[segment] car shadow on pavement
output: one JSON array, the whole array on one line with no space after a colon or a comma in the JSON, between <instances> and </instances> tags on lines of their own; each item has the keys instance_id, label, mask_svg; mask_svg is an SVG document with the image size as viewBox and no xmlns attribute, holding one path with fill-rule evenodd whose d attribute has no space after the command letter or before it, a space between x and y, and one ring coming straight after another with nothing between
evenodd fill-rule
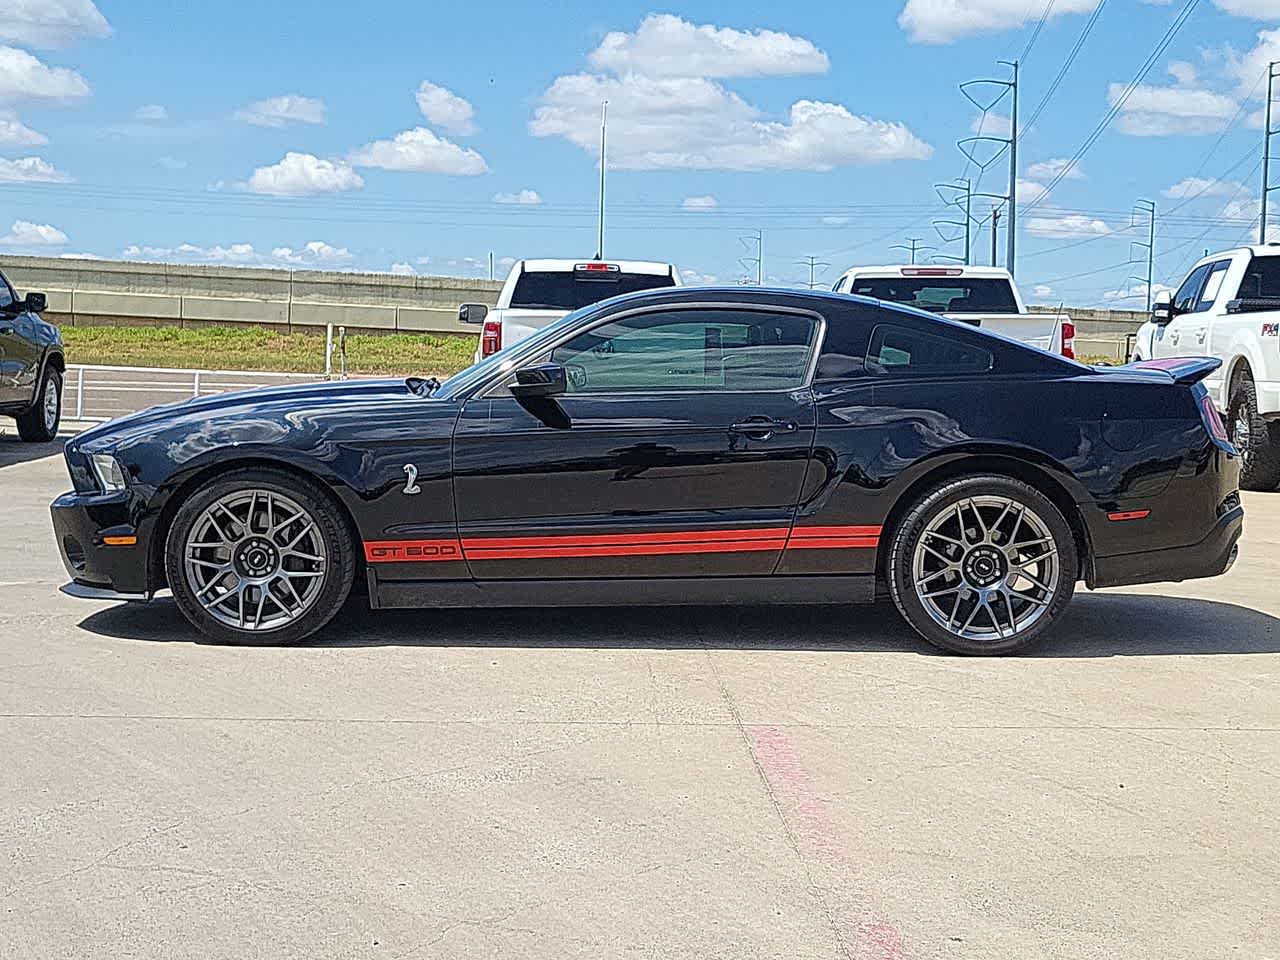
<instances>
[{"instance_id":1,"label":"car shadow on pavement","mask_svg":"<svg viewBox=\"0 0 1280 960\"><path fill-rule=\"evenodd\" d=\"M43 443L26 443L18 436L16 426L0 426L0 469L29 461L37 460L61 454L69 434L61 434L51 442Z\"/></svg>"},{"instance_id":2,"label":"car shadow on pavement","mask_svg":"<svg viewBox=\"0 0 1280 960\"><path fill-rule=\"evenodd\" d=\"M335 620L306 644L313 647L434 646L625 648L648 649L758 649L937 654L906 626L891 603L870 606L633 608L585 607L525 609L369 611L363 598L353 598ZM1079 594L1052 635L1023 654L1032 657L1087 657L1280 653L1280 619L1249 608L1215 601L1149 595ZM159 642L204 642L168 598L148 604L120 604L92 614L78 624L99 636Z\"/></svg>"}]
</instances>

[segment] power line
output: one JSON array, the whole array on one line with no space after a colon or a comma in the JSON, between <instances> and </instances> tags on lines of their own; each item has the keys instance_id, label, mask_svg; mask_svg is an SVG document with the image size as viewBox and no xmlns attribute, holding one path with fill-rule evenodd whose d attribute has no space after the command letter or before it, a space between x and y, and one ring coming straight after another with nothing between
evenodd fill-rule
<instances>
[{"instance_id":1,"label":"power line","mask_svg":"<svg viewBox=\"0 0 1280 960\"><path fill-rule=\"evenodd\" d=\"M1028 119L1023 126L1024 130L1031 127L1038 118L1056 92L1059 86L1074 63L1106 4L1107 0L1100 0L1071 49L1055 77Z\"/></svg>"},{"instance_id":2,"label":"power line","mask_svg":"<svg viewBox=\"0 0 1280 960\"><path fill-rule=\"evenodd\" d=\"M805 284L810 290L822 285L821 281L816 280L816 271L821 267L823 272L832 265L828 262L824 261L813 255L809 255L798 261L802 266L807 266L809 273L809 281Z\"/></svg>"},{"instance_id":3,"label":"power line","mask_svg":"<svg viewBox=\"0 0 1280 960\"><path fill-rule=\"evenodd\" d=\"M1044 10L1037 23L1027 43L1017 59L1020 61L1025 61L1040 35L1055 5L1056 0L1048 0Z\"/></svg>"}]
</instances>

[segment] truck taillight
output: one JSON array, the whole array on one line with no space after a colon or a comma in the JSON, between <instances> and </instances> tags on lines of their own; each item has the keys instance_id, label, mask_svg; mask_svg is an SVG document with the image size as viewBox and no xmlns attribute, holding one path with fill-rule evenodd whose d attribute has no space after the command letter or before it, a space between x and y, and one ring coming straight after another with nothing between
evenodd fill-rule
<instances>
[{"instance_id":1,"label":"truck taillight","mask_svg":"<svg viewBox=\"0 0 1280 960\"><path fill-rule=\"evenodd\" d=\"M1075 350L1074 341L1076 333L1076 329L1074 323L1070 320L1063 320L1061 327L1062 344L1061 351L1062 356L1071 359L1075 359Z\"/></svg>"},{"instance_id":2,"label":"truck taillight","mask_svg":"<svg viewBox=\"0 0 1280 960\"><path fill-rule=\"evenodd\" d=\"M481 336L481 356L486 357L502 350L502 332L500 320L486 320L483 325Z\"/></svg>"}]
</instances>

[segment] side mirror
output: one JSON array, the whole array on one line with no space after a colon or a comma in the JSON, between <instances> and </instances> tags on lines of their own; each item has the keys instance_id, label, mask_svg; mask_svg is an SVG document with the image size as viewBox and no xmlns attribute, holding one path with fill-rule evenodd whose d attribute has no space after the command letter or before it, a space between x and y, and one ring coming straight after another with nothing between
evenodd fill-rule
<instances>
[{"instance_id":1,"label":"side mirror","mask_svg":"<svg viewBox=\"0 0 1280 960\"><path fill-rule=\"evenodd\" d=\"M479 324L483 323L489 311L489 307L483 304L470 303L460 305L458 312L458 320L463 323L474 324Z\"/></svg>"},{"instance_id":2,"label":"side mirror","mask_svg":"<svg viewBox=\"0 0 1280 960\"><path fill-rule=\"evenodd\" d=\"M28 293L24 302L24 308L28 311L38 314L44 312L47 308L47 296L43 293Z\"/></svg>"},{"instance_id":3,"label":"side mirror","mask_svg":"<svg viewBox=\"0 0 1280 960\"><path fill-rule=\"evenodd\" d=\"M516 398L522 400L547 398L561 395L567 392L567 379L565 367L556 363L544 363L519 369L515 372L516 382L509 387L511 394Z\"/></svg>"},{"instance_id":4,"label":"side mirror","mask_svg":"<svg viewBox=\"0 0 1280 960\"><path fill-rule=\"evenodd\" d=\"M1153 303L1151 317L1152 321L1158 325L1167 325L1174 317L1176 313L1172 303L1171 296L1167 291L1161 291L1156 297Z\"/></svg>"}]
</instances>

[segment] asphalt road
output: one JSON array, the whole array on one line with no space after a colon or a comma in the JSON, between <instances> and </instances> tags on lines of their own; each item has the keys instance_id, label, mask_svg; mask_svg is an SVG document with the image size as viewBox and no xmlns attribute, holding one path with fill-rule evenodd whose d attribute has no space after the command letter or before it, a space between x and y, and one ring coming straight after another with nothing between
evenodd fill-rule
<instances>
[{"instance_id":1,"label":"asphalt road","mask_svg":"<svg viewBox=\"0 0 1280 960\"><path fill-rule=\"evenodd\" d=\"M887 609L371 613L353 604L315 645L236 650L199 643L168 601L139 608L72 601L54 591L64 575L51 542L46 503L68 485L54 446L31 450L3 436L0 447L0 958L25 958L613 958L857 958L1260 960L1280 956L1280 842L1276 830L1280 772L1280 496L1247 496L1247 536L1237 569L1217 581L1080 596L1057 635L1027 657L982 661L933 654Z\"/></svg>"}]
</instances>

